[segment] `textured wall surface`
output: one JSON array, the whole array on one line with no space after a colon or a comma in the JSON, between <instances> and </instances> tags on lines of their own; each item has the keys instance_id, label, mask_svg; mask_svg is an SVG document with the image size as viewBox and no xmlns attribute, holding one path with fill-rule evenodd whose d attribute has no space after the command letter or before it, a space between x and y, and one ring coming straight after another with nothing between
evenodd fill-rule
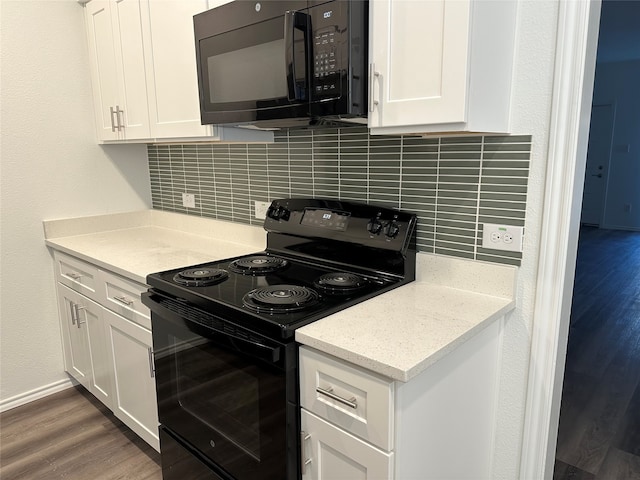
<instances>
[{"instance_id":1,"label":"textured wall surface","mask_svg":"<svg viewBox=\"0 0 640 480\"><path fill-rule=\"evenodd\" d=\"M0 270L1 298L0 373L0 407L14 400L51 389L67 380L63 365L52 258L44 243L42 220L148 208L151 204L145 146L118 146L102 147L96 144L93 122L89 69L82 8L76 1L2 1L1 16L1 103L2 127Z\"/></svg>"},{"instance_id":2,"label":"textured wall surface","mask_svg":"<svg viewBox=\"0 0 640 480\"><path fill-rule=\"evenodd\" d=\"M371 136L362 128L295 130L278 134L274 144L188 145L152 145L148 149L153 208L246 223L261 224L253 215L254 201L270 201L278 198L307 197L352 200L408 210L418 215L417 242L420 251L507 264L520 265L521 253L481 248L482 223L491 223L524 226L531 136L470 136L435 138ZM185 208L182 203L182 193L196 194L196 208Z\"/></svg>"}]
</instances>

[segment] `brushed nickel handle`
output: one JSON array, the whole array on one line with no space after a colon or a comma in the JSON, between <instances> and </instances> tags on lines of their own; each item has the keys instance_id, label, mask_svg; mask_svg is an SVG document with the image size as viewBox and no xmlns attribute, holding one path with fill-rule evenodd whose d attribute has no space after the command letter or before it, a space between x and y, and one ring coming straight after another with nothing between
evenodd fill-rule
<instances>
[{"instance_id":1,"label":"brushed nickel handle","mask_svg":"<svg viewBox=\"0 0 640 480\"><path fill-rule=\"evenodd\" d=\"M318 387L316 388L316 392L326 396L351 408L356 409L357 407L357 401L356 397L351 397L350 399L346 399L337 395L333 391L333 387L330 386L325 389Z\"/></svg>"},{"instance_id":2,"label":"brushed nickel handle","mask_svg":"<svg viewBox=\"0 0 640 480\"><path fill-rule=\"evenodd\" d=\"M71 302L69 304L70 308L71 318L72 325L76 325L77 318L76 317L77 314L74 307L75 307L75 303Z\"/></svg>"},{"instance_id":3,"label":"brushed nickel handle","mask_svg":"<svg viewBox=\"0 0 640 480\"><path fill-rule=\"evenodd\" d=\"M114 114L116 114L116 112L113 107L110 106L110 112L111 128L112 132L115 132L116 130L116 122L114 122Z\"/></svg>"},{"instance_id":4,"label":"brushed nickel handle","mask_svg":"<svg viewBox=\"0 0 640 480\"><path fill-rule=\"evenodd\" d=\"M124 296L113 296L112 298L115 300L128 306L132 306L134 303L134 301Z\"/></svg>"},{"instance_id":5,"label":"brushed nickel handle","mask_svg":"<svg viewBox=\"0 0 640 480\"><path fill-rule=\"evenodd\" d=\"M124 120L122 114L123 116L124 111L117 106L116 105L116 109L117 127L118 131L124 130Z\"/></svg>"},{"instance_id":6,"label":"brushed nickel handle","mask_svg":"<svg viewBox=\"0 0 640 480\"><path fill-rule=\"evenodd\" d=\"M81 323L86 323L86 320L83 322L80 321L79 311L81 310L85 310L86 308L75 303L74 302L72 307L75 311L76 323L77 327L80 328Z\"/></svg>"},{"instance_id":7,"label":"brushed nickel handle","mask_svg":"<svg viewBox=\"0 0 640 480\"><path fill-rule=\"evenodd\" d=\"M306 458L305 445L306 441L310 439L311 435L306 433L305 431L301 431L300 435L301 445L301 473L304 475L306 472L306 466L312 462L312 458Z\"/></svg>"},{"instance_id":8,"label":"brushed nickel handle","mask_svg":"<svg viewBox=\"0 0 640 480\"><path fill-rule=\"evenodd\" d=\"M151 347L148 347L148 357L149 361L150 377L153 378L155 377L155 371L153 359L153 351Z\"/></svg>"},{"instance_id":9,"label":"brushed nickel handle","mask_svg":"<svg viewBox=\"0 0 640 480\"><path fill-rule=\"evenodd\" d=\"M380 104L375 98L374 90L375 86L375 79L379 77L380 73L375 70L375 64L370 62L369 69L369 112L374 112L374 106Z\"/></svg>"},{"instance_id":10,"label":"brushed nickel handle","mask_svg":"<svg viewBox=\"0 0 640 480\"><path fill-rule=\"evenodd\" d=\"M83 277L83 275L73 272L68 272L70 273L65 273L65 275L75 280L78 280Z\"/></svg>"}]
</instances>

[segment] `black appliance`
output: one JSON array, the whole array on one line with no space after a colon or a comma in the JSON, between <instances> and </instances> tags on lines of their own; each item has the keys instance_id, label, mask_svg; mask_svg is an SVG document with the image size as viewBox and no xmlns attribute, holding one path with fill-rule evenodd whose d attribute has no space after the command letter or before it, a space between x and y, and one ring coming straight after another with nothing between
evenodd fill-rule
<instances>
[{"instance_id":1,"label":"black appliance","mask_svg":"<svg viewBox=\"0 0 640 480\"><path fill-rule=\"evenodd\" d=\"M368 1L364 0L263 0L257 1L237 0L194 16L194 25L201 114L202 124L252 124L261 128L274 128L304 126L333 119L366 118L367 110Z\"/></svg>"},{"instance_id":2,"label":"black appliance","mask_svg":"<svg viewBox=\"0 0 640 480\"><path fill-rule=\"evenodd\" d=\"M227 480L298 480L300 476L300 431L297 346L294 340L295 329L415 279L415 215L392 209L342 201L310 199L285 199L272 202L264 223L267 234L266 250L253 254L149 275L146 279L151 288L143 294L143 302L151 311L160 431L163 478L169 480L212 478Z\"/></svg>"}]
</instances>

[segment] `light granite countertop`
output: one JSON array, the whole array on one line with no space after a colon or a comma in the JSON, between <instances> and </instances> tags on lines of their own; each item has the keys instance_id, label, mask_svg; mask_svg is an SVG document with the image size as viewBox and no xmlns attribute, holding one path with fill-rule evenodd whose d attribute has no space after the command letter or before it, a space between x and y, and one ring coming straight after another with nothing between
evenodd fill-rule
<instances>
[{"instance_id":1,"label":"light granite countertop","mask_svg":"<svg viewBox=\"0 0 640 480\"><path fill-rule=\"evenodd\" d=\"M295 336L297 341L395 380L407 382L491 323L498 320L515 308L514 294L517 268L449 257L418 253L416 281L390 291L298 329ZM238 256L265 250L266 232L260 227L153 210L138 212L44 221L45 243L50 247L77 257L143 284L147 274L160 271Z\"/></svg>"}]
</instances>

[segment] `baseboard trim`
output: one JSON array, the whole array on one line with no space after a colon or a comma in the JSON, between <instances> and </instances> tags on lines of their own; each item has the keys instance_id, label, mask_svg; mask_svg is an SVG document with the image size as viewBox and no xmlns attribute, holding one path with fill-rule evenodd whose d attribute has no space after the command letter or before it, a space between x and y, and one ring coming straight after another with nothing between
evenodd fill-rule
<instances>
[{"instance_id":1,"label":"baseboard trim","mask_svg":"<svg viewBox=\"0 0 640 480\"><path fill-rule=\"evenodd\" d=\"M23 393L4 400L0 400L0 413L23 405L74 386L76 384L70 379L64 379Z\"/></svg>"}]
</instances>

